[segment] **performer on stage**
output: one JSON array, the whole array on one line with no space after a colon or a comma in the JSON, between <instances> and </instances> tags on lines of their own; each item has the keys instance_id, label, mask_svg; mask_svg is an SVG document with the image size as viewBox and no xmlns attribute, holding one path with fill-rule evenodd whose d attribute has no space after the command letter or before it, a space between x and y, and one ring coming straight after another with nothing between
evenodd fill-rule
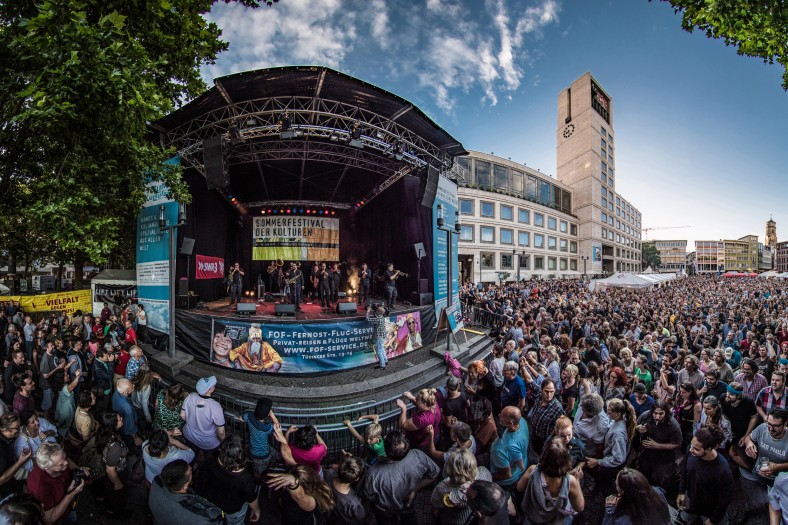
<instances>
[{"instance_id":1,"label":"performer on stage","mask_svg":"<svg viewBox=\"0 0 788 525\"><path fill-rule=\"evenodd\" d=\"M394 270L394 265L390 262L384 275L386 288L385 292L388 309L391 310L394 308L395 302L398 295L396 287L396 279L402 275L407 275L399 270Z\"/></svg>"},{"instance_id":2,"label":"performer on stage","mask_svg":"<svg viewBox=\"0 0 788 525\"><path fill-rule=\"evenodd\" d=\"M338 294L340 290L341 282L341 275L340 268L338 263L334 263L329 273L330 281L329 280L331 295L331 302L335 304L338 303L339 298Z\"/></svg>"},{"instance_id":3,"label":"performer on stage","mask_svg":"<svg viewBox=\"0 0 788 525\"><path fill-rule=\"evenodd\" d=\"M300 304L302 297L302 291L304 282L302 272L296 262L291 262L289 276L287 280L290 290L290 297L292 302L295 306L296 311L301 311Z\"/></svg>"},{"instance_id":4,"label":"performer on stage","mask_svg":"<svg viewBox=\"0 0 788 525\"><path fill-rule=\"evenodd\" d=\"M228 278L231 285L231 291L230 304L237 304L240 299L242 291L242 277L246 274L240 267L238 262L236 262L230 271Z\"/></svg>"},{"instance_id":5,"label":"performer on stage","mask_svg":"<svg viewBox=\"0 0 788 525\"><path fill-rule=\"evenodd\" d=\"M328 308L330 305L330 276L324 261L320 266L320 270L318 275L319 283L319 296L322 308Z\"/></svg>"},{"instance_id":6,"label":"performer on stage","mask_svg":"<svg viewBox=\"0 0 788 525\"><path fill-rule=\"evenodd\" d=\"M373 336L376 355L378 359L378 368L385 370L387 363L386 351L384 345L387 333L386 326L385 310L382 306L373 311L372 307L368 306L366 314L366 320L372 323L374 329Z\"/></svg>"},{"instance_id":7,"label":"performer on stage","mask_svg":"<svg viewBox=\"0 0 788 525\"><path fill-rule=\"evenodd\" d=\"M275 293L279 291L279 276L280 268L277 264L277 261L272 260L266 270L268 283L268 289L271 293Z\"/></svg>"},{"instance_id":8,"label":"performer on stage","mask_svg":"<svg viewBox=\"0 0 788 525\"><path fill-rule=\"evenodd\" d=\"M309 277L309 282L310 296L312 300L317 300L319 297L319 284L320 266L318 261L315 261L311 269Z\"/></svg>"},{"instance_id":9,"label":"performer on stage","mask_svg":"<svg viewBox=\"0 0 788 525\"><path fill-rule=\"evenodd\" d=\"M359 285L359 296L364 308L366 308L369 297L373 273L366 263L362 263L361 270L357 273L360 280Z\"/></svg>"}]
</instances>

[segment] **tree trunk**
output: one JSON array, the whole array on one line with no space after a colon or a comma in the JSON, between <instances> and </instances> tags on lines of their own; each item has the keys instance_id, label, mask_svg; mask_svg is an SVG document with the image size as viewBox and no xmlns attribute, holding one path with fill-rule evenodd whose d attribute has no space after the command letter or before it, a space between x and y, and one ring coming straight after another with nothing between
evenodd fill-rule
<instances>
[{"instance_id":1,"label":"tree trunk","mask_svg":"<svg viewBox=\"0 0 788 525\"><path fill-rule=\"evenodd\" d=\"M74 276L72 289L78 290L82 289L83 283L84 266L85 262L85 257L83 253L77 253L74 260Z\"/></svg>"}]
</instances>

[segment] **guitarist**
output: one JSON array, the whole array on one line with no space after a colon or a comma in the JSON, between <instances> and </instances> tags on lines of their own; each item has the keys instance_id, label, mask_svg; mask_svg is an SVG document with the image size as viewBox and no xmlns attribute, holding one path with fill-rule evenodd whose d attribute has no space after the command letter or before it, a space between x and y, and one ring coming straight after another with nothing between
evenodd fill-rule
<instances>
[{"instance_id":1,"label":"guitarist","mask_svg":"<svg viewBox=\"0 0 788 525\"><path fill-rule=\"evenodd\" d=\"M394 266L393 263L388 263L386 271L384 275L385 283L385 293L388 309L393 310L396 299L398 295L396 287L396 279L403 273L399 270L394 270Z\"/></svg>"},{"instance_id":2,"label":"guitarist","mask_svg":"<svg viewBox=\"0 0 788 525\"><path fill-rule=\"evenodd\" d=\"M304 282L303 278L303 274L296 262L290 262L290 268L289 277L287 281L289 285L291 302L295 305L295 310L301 312L300 305L302 295L302 290Z\"/></svg>"}]
</instances>

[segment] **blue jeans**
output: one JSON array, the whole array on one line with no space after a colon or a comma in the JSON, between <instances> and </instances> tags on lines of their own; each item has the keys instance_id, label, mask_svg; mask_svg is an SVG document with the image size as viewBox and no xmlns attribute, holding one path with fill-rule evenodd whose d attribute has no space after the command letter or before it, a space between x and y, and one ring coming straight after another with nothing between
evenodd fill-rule
<instances>
[{"instance_id":1,"label":"blue jeans","mask_svg":"<svg viewBox=\"0 0 788 525\"><path fill-rule=\"evenodd\" d=\"M375 340L375 351L381 368L385 368L387 364L387 360L386 353L384 347L384 337L377 337Z\"/></svg>"},{"instance_id":2,"label":"blue jeans","mask_svg":"<svg viewBox=\"0 0 788 525\"><path fill-rule=\"evenodd\" d=\"M41 411L45 412L52 408L53 402L53 392L51 388L46 389L42 390L43 395L41 405Z\"/></svg>"},{"instance_id":3,"label":"blue jeans","mask_svg":"<svg viewBox=\"0 0 788 525\"><path fill-rule=\"evenodd\" d=\"M225 523L228 525L243 525L245 520L246 515L248 510L248 503L244 503L243 507L235 513L231 514L225 514Z\"/></svg>"}]
</instances>

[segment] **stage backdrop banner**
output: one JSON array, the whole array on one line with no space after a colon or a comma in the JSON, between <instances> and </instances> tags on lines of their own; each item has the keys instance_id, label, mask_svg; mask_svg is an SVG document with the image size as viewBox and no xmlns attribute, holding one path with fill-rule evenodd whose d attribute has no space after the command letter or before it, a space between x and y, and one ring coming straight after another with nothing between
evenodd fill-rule
<instances>
[{"instance_id":1,"label":"stage backdrop banner","mask_svg":"<svg viewBox=\"0 0 788 525\"><path fill-rule=\"evenodd\" d=\"M87 314L92 312L91 290L79 290L77 291L65 292L32 296L0 296L0 301L18 301L25 312L35 313L36 312L51 312L55 311L62 312L68 316L79 310Z\"/></svg>"},{"instance_id":2,"label":"stage backdrop banner","mask_svg":"<svg viewBox=\"0 0 788 525\"><path fill-rule=\"evenodd\" d=\"M197 254L195 255L196 273L196 279L220 279L224 277L225 265L224 259L216 257L206 256Z\"/></svg>"},{"instance_id":3,"label":"stage backdrop banner","mask_svg":"<svg viewBox=\"0 0 788 525\"><path fill-rule=\"evenodd\" d=\"M373 342L373 328L371 323L362 318L334 322L300 323L253 322L223 318L212 318L178 310L177 326L179 350L184 350L214 365L251 372L297 374L332 372L376 363ZM422 341L432 337L433 313L432 307L428 307L387 317L385 348L389 359L406 354L423 347Z\"/></svg>"},{"instance_id":4,"label":"stage backdrop banner","mask_svg":"<svg viewBox=\"0 0 788 525\"><path fill-rule=\"evenodd\" d=\"M134 285L120 285L96 284L95 288L93 301L99 303L106 302L113 305L117 296L120 296L125 299L131 299L137 295L137 287Z\"/></svg>"},{"instance_id":5,"label":"stage backdrop banner","mask_svg":"<svg viewBox=\"0 0 788 525\"><path fill-rule=\"evenodd\" d=\"M329 261L339 261L339 219L316 216L278 216L253 217L253 243L252 256L253 260L272 260L281 259L287 261L318 260Z\"/></svg>"},{"instance_id":6,"label":"stage backdrop banner","mask_svg":"<svg viewBox=\"0 0 788 525\"><path fill-rule=\"evenodd\" d=\"M446 308L448 295L448 284L447 280L448 270L448 242L451 242L452 269L451 282L451 291L453 299L453 304L459 304L458 267L458 234L454 233L455 229L456 217L455 213L458 208L457 185L446 177L440 176L435 200L433 206L433 257L434 295L436 319L440 319L442 310ZM437 217L444 217L444 228L451 230L451 233L437 227Z\"/></svg>"},{"instance_id":7,"label":"stage backdrop banner","mask_svg":"<svg viewBox=\"0 0 788 525\"><path fill-rule=\"evenodd\" d=\"M146 201L137 219L136 275L138 290L138 302L144 304L147 315L147 326L162 333L169 333L170 326L169 313L170 276L169 257L169 247L170 239L169 230L159 231L160 206L164 206L167 226L177 224L178 216L178 204L169 197L169 189L163 182L148 182L146 189ZM178 157L169 159L168 163L177 165L180 161Z\"/></svg>"}]
</instances>

